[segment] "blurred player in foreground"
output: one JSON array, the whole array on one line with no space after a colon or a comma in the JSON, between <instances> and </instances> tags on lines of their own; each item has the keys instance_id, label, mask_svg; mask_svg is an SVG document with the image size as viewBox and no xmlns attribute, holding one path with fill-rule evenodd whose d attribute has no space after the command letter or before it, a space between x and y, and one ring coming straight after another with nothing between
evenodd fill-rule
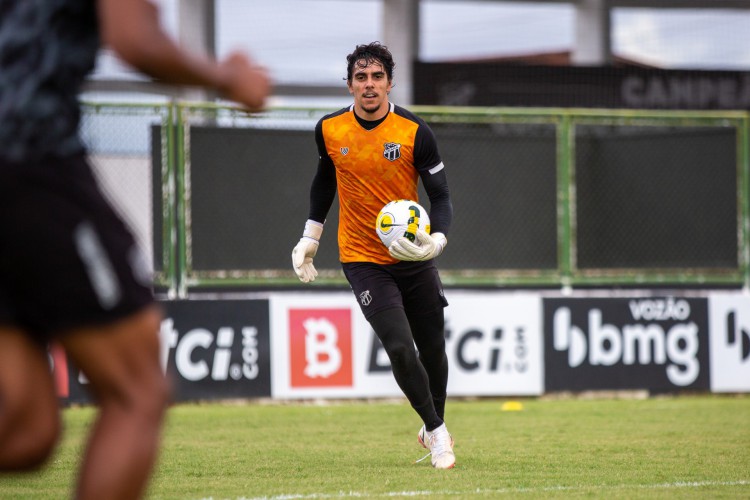
<instances>
[{"instance_id":1,"label":"blurred player in foreground","mask_svg":"<svg viewBox=\"0 0 750 500\"><path fill-rule=\"evenodd\" d=\"M42 466L54 449L61 430L59 407L46 350L48 341L59 341L74 364L84 371L100 411L92 427L80 466L75 496L81 499L135 499L144 495L157 455L163 418L170 392L160 368L158 333L162 313L152 298L150 274L130 232L105 200L96 183L77 133L79 114L77 95L86 74L93 69L100 39L133 67L163 82L207 87L253 110L261 108L271 87L267 72L238 52L219 62L180 49L161 29L155 7L146 0L0 0L0 470L32 470Z\"/></svg>"},{"instance_id":2,"label":"blurred player in foreground","mask_svg":"<svg viewBox=\"0 0 750 500\"><path fill-rule=\"evenodd\" d=\"M340 209L338 235L339 255L343 270L366 318L381 341L390 359L395 380L424 423L418 434L419 442L431 451L432 466L445 469L454 467L453 441L444 422L448 368L444 335L444 309L447 305L439 275L433 259L441 254L447 243L446 237L452 218L452 205L444 168L433 133L425 122L407 110L389 102L394 66L392 55L385 46L376 42L358 46L347 57L347 86L354 99L354 104L322 118L316 125L315 134L319 155L318 168L311 185L309 217L301 239L292 252L293 268L302 282L312 282L318 274L313 264L326 217L338 190ZM381 208L390 201L400 199L417 200L419 178L430 199L432 234L419 230L417 245L402 236L387 249L375 233L375 222Z\"/></svg>"}]
</instances>

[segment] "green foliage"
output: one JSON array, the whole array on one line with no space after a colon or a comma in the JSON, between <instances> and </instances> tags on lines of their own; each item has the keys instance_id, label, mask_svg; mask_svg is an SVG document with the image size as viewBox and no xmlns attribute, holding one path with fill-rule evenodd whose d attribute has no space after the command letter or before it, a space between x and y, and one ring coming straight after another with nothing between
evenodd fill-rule
<instances>
[{"instance_id":1,"label":"green foliage","mask_svg":"<svg viewBox=\"0 0 750 500\"><path fill-rule=\"evenodd\" d=\"M433 498L560 497L637 498L750 498L750 396L689 396L640 400L522 399L523 411L501 412L502 400L449 401L446 418L456 442L457 467L449 471L433 470L428 461L413 463L425 454L415 439L420 423L408 404L397 402L335 402L327 404L200 404L175 406L169 412L160 459L150 489L149 499L348 498L429 496ZM56 455L40 473L0 475L0 498L59 499L70 494L86 431L95 413L91 407L64 410L65 436Z\"/></svg>"}]
</instances>

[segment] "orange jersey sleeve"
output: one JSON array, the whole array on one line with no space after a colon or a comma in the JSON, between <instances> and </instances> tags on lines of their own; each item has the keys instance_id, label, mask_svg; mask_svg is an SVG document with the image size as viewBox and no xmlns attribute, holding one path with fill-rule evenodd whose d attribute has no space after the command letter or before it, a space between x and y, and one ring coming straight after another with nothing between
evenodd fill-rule
<instances>
[{"instance_id":1,"label":"orange jersey sleeve","mask_svg":"<svg viewBox=\"0 0 750 500\"><path fill-rule=\"evenodd\" d=\"M418 200L418 173L414 166L414 145L418 124L391 111L384 121L372 130L367 130L360 125L351 109L349 111L329 118L321 124L326 150L336 169L340 211L339 216L338 241L341 262L371 262L381 264L389 264L397 262L389 253L376 234L375 227L378 213L385 204L396 199Z\"/></svg>"}]
</instances>

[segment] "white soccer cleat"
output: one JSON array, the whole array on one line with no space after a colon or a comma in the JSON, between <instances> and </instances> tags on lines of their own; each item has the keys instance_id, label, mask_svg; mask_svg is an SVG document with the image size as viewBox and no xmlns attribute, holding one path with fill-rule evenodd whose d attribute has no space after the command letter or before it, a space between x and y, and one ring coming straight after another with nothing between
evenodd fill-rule
<instances>
[{"instance_id":1,"label":"white soccer cleat","mask_svg":"<svg viewBox=\"0 0 750 500\"><path fill-rule=\"evenodd\" d=\"M429 449L428 445L429 437L431 433L427 431L425 426L423 425L418 433L418 441L423 448ZM451 449L454 445L454 440L451 434L451 439L450 441Z\"/></svg>"},{"instance_id":2,"label":"white soccer cleat","mask_svg":"<svg viewBox=\"0 0 750 500\"><path fill-rule=\"evenodd\" d=\"M440 426L430 433L423 425L418 434L418 440L422 446L430 450L431 460L433 467L440 469L449 469L455 467L455 455L453 451L454 440L448 431L444 423Z\"/></svg>"},{"instance_id":3,"label":"white soccer cleat","mask_svg":"<svg viewBox=\"0 0 750 500\"><path fill-rule=\"evenodd\" d=\"M425 426L423 425L420 429L418 433L418 441L423 448L428 448L427 444L428 442L429 436L429 432L427 431Z\"/></svg>"}]
</instances>

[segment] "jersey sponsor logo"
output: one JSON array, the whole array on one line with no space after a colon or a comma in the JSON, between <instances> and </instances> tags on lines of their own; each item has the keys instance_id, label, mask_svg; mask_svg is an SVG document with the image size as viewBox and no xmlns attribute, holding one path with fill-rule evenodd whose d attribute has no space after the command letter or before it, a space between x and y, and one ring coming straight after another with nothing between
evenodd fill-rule
<instances>
[{"instance_id":1,"label":"jersey sponsor logo","mask_svg":"<svg viewBox=\"0 0 750 500\"><path fill-rule=\"evenodd\" d=\"M401 156L400 147L401 149L401 144L392 142L384 143L384 151L383 156L388 160L392 162L400 158Z\"/></svg>"},{"instance_id":2,"label":"jersey sponsor logo","mask_svg":"<svg viewBox=\"0 0 750 500\"><path fill-rule=\"evenodd\" d=\"M289 311L291 387L351 387L353 383L352 340L351 309L293 309Z\"/></svg>"},{"instance_id":3,"label":"jersey sponsor logo","mask_svg":"<svg viewBox=\"0 0 750 500\"><path fill-rule=\"evenodd\" d=\"M345 157L348 154L349 150L349 148L347 147L342 147L341 146L340 151Z\"/></svg>"}]
</instances>

